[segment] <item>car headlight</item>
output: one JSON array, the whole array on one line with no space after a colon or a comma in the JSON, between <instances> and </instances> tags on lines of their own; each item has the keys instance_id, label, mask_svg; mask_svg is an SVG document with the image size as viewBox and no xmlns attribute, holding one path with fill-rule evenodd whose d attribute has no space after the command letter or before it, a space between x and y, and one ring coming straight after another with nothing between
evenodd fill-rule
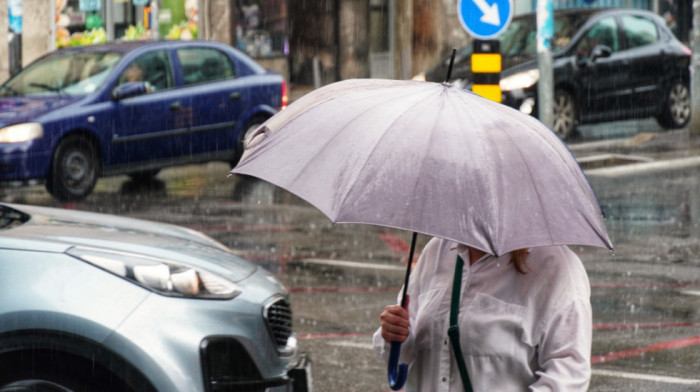
<instances>
[{"instance_id":1,"label":"car headlight","mask_svg":"<svg viewBox=\"0 0 700 392\"><path fill-rule=\"evenodd\" d=\"M515 90L528 88L532 86L539 81L540 73L538 69L532 69L527 71L526 71L515 74L502 79L499 84L502 91L511 91Z\"/></svg>"},{"instance_id":2,"label":"car headlight","mask_svg":"<svg viewBox=\"0 0 700 392\"><path fill-rule=\"evenodd\" d=\"M22 124L11 125L0 129L0 143L13 143L24 142L43 137L43 128L41 124L37 123L20 123Z\"/></svg>"},{"instance_id":3,"label":"car headlight","mask_svg":"<svg viewBox=\"0 0 700 392\"><path fill-rule=\"evenodd\" d=\"M66 252L70 255L155 292L168 296L207 299L231 299L238 295L241 291L235 283L206 271L198 270L185 265L158 258L125 252L99 249L79 246L71 248Z\"/></svg>"}]
</instances>

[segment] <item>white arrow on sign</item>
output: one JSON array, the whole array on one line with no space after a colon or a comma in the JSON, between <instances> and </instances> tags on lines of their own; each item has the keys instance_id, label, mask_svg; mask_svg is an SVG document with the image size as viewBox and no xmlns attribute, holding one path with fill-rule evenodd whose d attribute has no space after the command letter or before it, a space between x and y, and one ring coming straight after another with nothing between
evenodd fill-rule
<instances>
[{"instance_id":1,"label":"white arrow on sign","mask_svg":"<svg viewBox=\"0 0 700 392\"><path fill-rule=\"evenodd\" d=\"M494 4L490 5L484 0L474 0L475 5L482 11L483 15L480 19L482 22L497 26L501 25L500 24L500 19L498 9L498 5L496 1Z\"/></svg>"}]
</instances>

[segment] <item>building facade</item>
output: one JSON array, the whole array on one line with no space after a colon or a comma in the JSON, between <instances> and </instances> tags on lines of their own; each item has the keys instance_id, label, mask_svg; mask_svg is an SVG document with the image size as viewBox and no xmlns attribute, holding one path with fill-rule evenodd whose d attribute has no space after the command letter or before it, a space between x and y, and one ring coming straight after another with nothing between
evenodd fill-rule
<instances>
[{"instance_id":1,"label":"building facade","mask_svg":"<svg viewBox=\"0 0 700 392\"><path fill-rule=\"evenodd\" d=\"M20 56L23 66L42 54L61 46L76 45L115 39L138 39L152 37L175 39L199 39L220 41L236 47L250 55L264 66L282 73L291 83L308 85L325 84L342 79L366 77L408 79L446 57L453 47L463 47L470 39L458 21L456 0L148 0L0 0L0 34L8 34L4 39L0 35L0 58L10 61ZM676 35L684 42L689 43L692 23L692 0L553 0L553 9L570 8L622 7L649 9L663 16ZM534 11L538 0L514 0L514 14ZM0 78L5 79L14 69L4 61L0 66ZM21 38L21 51L15 54L17 47L15 37Z\"/></svg>"}]
</instances>

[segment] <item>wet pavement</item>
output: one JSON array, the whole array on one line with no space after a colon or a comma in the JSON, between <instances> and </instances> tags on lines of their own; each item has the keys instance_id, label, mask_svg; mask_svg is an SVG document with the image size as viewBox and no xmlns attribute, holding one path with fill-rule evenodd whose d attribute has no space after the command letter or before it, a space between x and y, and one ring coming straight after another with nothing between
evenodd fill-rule
<instances>
[{"instance_id":1,"label":"wet pavement","mask_svg":"<svg viewBox=\"0 0 700 392\"><path fill-rule=\"evenodd\" d=\"M163 170L153 182L136 183L123 176L100 179L94 194L82 203L60 204L51 199L41 186L5 190L4 201L95 211L177 224L199 230L229 246L253 262L279 276L291 293L295 326L302 348L312 354L316 391L388 391L385 367L371 351L370 338L384 305L394 302L403 278L410 234L402 231L368 226L331 224L319 211L292 195L269 184L238 176L226 177L229 169L226 164L205 164ZM582 136L568 144L578 160L589 159L584 168L607 216L608 229L615 245L615 251L573 246L583 261L591 279L594 316L593 375L590 391L700 391L700 377L696 371L700 358L700 203L700 137L690 137L688 130L660 131L650 122L632 122L584 129ZM419 235L419 247L429 239Z\"/></svg>"}]
</instances>

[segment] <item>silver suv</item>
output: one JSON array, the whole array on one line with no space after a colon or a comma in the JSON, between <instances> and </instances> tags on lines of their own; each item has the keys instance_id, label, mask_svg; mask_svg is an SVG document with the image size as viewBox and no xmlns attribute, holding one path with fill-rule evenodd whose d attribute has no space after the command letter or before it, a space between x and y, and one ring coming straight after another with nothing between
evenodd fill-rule
<instances>
[{"instance_id":1,"label":"silver suv","mask_svg":"<svg viewBox=\"0 0 700 392\"><path fill-rule=\"evenodd\" d=\"M268 272L234 255L230 249L198 232L175 226L109 215L40 207L0 203L0 391L234 391L294 391L311 389L310 360L297 349L288 294L280 283Z\"/></svg>"}]
</instances>

